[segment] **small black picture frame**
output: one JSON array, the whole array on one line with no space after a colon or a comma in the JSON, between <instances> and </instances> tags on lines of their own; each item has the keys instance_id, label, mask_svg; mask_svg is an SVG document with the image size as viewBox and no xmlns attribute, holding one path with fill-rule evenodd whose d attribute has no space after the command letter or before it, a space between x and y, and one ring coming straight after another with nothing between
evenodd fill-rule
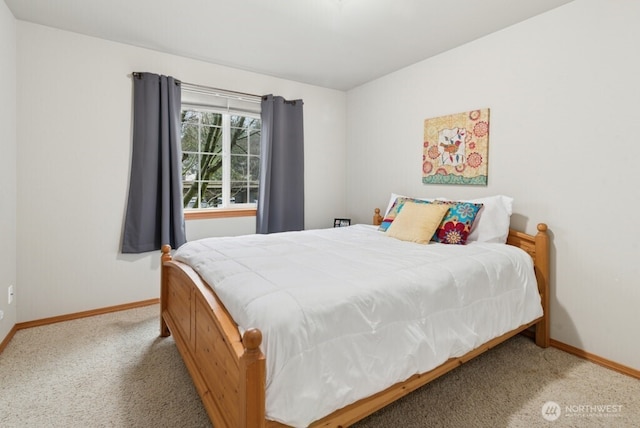
<instances>
[{"instance_id":1,"label":"small black picture frame","mask_svg":"<svg viewBox=\"0 0 640 428\"><path fill-rule=\"evenodd\" d=\"M350 226L351 222L351 220L347 218L335 218L334 221L334 227L345 227Z\"/></svg>"}]
</instances>

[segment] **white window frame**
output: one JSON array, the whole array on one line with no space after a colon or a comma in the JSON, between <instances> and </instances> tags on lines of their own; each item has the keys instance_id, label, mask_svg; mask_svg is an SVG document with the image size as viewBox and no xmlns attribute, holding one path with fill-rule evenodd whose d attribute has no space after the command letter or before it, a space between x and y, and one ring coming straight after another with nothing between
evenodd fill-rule
<instances>
[{"instance_id":1,"label":"white window frame","mask_svg":"<svg viewBox=\"0 0 640 428\"><path fill-rule=\"evenodd\" d=\"M203 218L200 216L189 215L196 213L211 213L223 211L230 211L229 215L221 215L224 217L234 216L234 212L240 216L245 215L255 215L257 203L251 202L230 204L231 194L231 116L242 116L260 120L261 118L260 114L243 111L238 111L231 109L223 109L195 103L183 103L181 106L181 111L188 110L192 110L220 114L222 115L222 150L221 154L222 158L222 201L221 205L216 207L194 208L184 208L186 218Z\"/></svg>"},{"instance_id":2,"label":"white window frame","mask_svg":"<svg viewBox=\"0 0 640 428\"><path fill-rule=\"evenodd\" d=\"M189 108L215 112L244 115L250 117L261 119L261 106L262 96L189 83L181 81L182 95L182 109ZM227 168L222 168L228 172L227 184L222 186L227 188L227 197L223 196L226 207L185 209L185 219L203 219L225 217L256 216L257 208L255 203L237 204L229 205L230 189L230 162L231 156L229 147L226 157L228 161Z\"/></svg>"}]
</instances>

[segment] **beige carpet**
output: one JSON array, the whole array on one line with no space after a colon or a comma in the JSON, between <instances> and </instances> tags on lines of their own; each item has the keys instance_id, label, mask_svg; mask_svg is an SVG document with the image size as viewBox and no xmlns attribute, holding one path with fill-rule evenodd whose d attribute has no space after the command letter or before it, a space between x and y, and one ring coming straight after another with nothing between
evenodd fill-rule
<instances>
[{"instance_id":1,"label":"beige carpet","mask_svg":"<svg viewBox=\"0 0 640 428\"><path fill-rule=\"evenodd\" d=\"M204 428L211 426L172 339L159 339L158 305L19 331L0 356L0 428L85 427L159 427ZM390 427L554 427L640 427L640 381L603 368L552 348L544 350L537 347L527 338L517 337L450 373L355 425L359 428ZM548 421L543 416L542 409L545 402L554 402L546 406Z\"/></svg>"}]
</instances>

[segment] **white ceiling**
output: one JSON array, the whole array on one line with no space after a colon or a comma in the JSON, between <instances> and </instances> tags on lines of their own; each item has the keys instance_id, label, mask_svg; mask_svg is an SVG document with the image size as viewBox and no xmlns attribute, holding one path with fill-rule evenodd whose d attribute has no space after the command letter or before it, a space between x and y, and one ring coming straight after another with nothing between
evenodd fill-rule
<instances>
[{"instance_id":1,"label":"white ceiling","mask_svg":"<svg viewBox=\"0 0 640 428\"><path fill-rule=\"evenodd\" d=\"M4 0L17 19L128 44L282 78L340 90L347 90L397 70L572 1L570 0L182 0Z\"/></svg>"}]
</instances>

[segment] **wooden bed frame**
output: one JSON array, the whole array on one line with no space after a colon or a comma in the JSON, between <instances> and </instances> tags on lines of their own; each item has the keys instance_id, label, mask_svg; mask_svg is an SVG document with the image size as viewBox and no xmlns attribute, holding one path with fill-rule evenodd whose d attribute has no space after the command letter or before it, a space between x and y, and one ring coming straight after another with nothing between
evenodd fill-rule
<instances>
[{"instance_id":1,"label":"wooden bed frame","mask_svg":"<svg viewBox=\"0 0 640 428\"><path fill-rule=\"evenodd\" d=\"M171 259L169 245L162 247L161 290L161 336L166 337L172 334L209 417L216 428L261 427L281 427L285 425L265 419L265 387L266 371L265 358L259 347L262 339L261 331L252 328L241 335L236 324L211 288L189 266ZM549 242L546 224L538 224L535 236L511 229L506 243L524 249L533 259L544 313L542 317L490 341L459 358L452 358L431 371L416 375L385 390L343 408L313 423L311 427L346 427L367 416L521 332L535 326L535 343L543 348L549 346ZM381 222L380 211L376 209L373 221L375 225Z\"/></svg>"}]
</instances>

